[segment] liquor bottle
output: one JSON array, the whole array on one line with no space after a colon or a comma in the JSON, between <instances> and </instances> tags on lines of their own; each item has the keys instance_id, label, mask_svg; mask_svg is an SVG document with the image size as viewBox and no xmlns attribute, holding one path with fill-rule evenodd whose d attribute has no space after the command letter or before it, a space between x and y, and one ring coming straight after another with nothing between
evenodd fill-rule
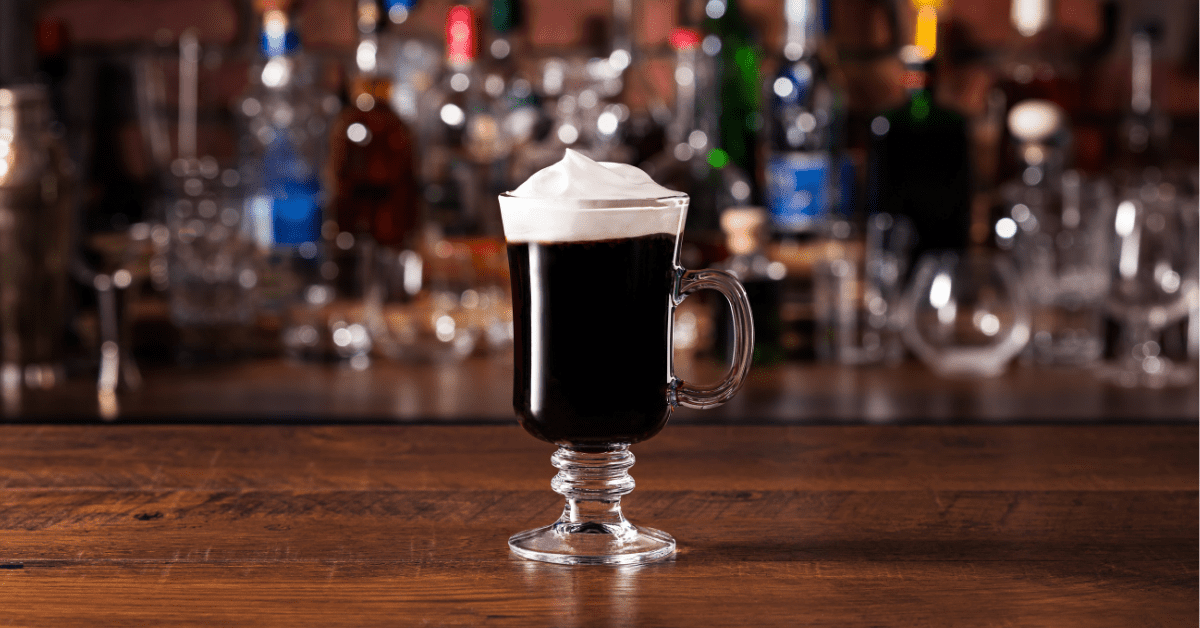
<instances>
[{"instance_id":1,"label":"liquor bottle","mask_svg":"<svg viewBox=\"0 0 1200 628\"><path fill-rule=\"evenodd\" d=\"M1167 146L1171 129L1170 119L1153 103L1152 94L1153 43L1158 31L1157 24L1146 24L1136 29L1130 40L1131 64L1129 109L1125 112L1119 131L1119 138L1116 163L1119 182L1128 185L1137 185L1147 174L1147 169L1162 168L1167 155ZM1152 169L1149 174L1152 179L1155 175Z\"/></svg>"},{"instance_id":2,"label":"liquor bottle","mask_svg":"<svg viewBox=\"0 0 1200 628\"><path fill-rule=\"evenodd\" d=\"M390 68L384 67L378 53L380 19L383 15L376 0L360 0L358 6L358 27L360 38L356 54L357 75L349 103L339 115L332 128L330 148L330 166L333 174L330 207L337 232L357 237L369 236L376 244L398 248L404 247L417 220L417 185L415 176L414 139L409 128L389 105L391 94Z\"/></svg>"},{"instance_id":3,"label":"liquor bottle","mask_svg":"<svg viewBox=\"0 0 1200 628\"><path fill-rule=\"evenodd\" d=\"M908 102L874 117L870 126L872 138L866 203L868 212L907 216L916 232L916 242L911 252L908 269L915 268L913 263L923 252L939 249L959 249L967 246L970 221L971 177L967 128L964 116L936 102L934 92L937 10L928 0L919 0L916 34L911 45L903 47L900 54L906 70L903 78L908 94Z\"/></svg>"},{"instance_id":4,"label":"liquor bottle","mask_svg":"<svg viewBox=\"0 0 1200 628\"><path fill-rule=\"evenodd\" d=\"M254 223L255 235L260 246L294 248L304 243L316 242L320 236L322 193L320 178L326 155L329 116L335 111L336 99L327 98L314 86L314 72L310 60L300 52L299 38L290 25L290 18L283 10L269 8L262 13L261 60L251 71L251 86L239 105L247 130L242 179L250 192L248 215Z\"/></svg>"},{"instance_id":5,"label":"liquor bottle","mask_svg":"<svg viewBox=\"0 0 1200 628\"><path fill-rule=\"evenodd\" d=\"M498 235L501 231L497 194L505 191L504 159L511 153L511 140L492 111L482 75L476 62L479 30L474 11L467 6L455 5L448 10L446 26L446 66L440 83L423 96L425 117L421 122L421 178L428 219L446 234L459 236Z\"/></svg>"},{"instance_id":6,"label":"liquor bottle","mask_svg":"<svg viewBox=\"0 0 1200 628\"><path fill-rule=\"evenodd\" d=\"M37 62L35 53L34 24L35 3L16 0L2 0L0 4L0 87L7 87L32 83L36 80Z\"/></svg>"},{"instance_id":7,"label":"liquor bottle","mask_svg":"<svg viewBox=\"0 0 1200 628\"><path fill-rule=\"evenodd\" d=\"M1064 37L1053 21L1054 3L1050 0L1012 0L1010 18L1015 32L1001 62L1001 74L996 86L1003 100L997 180L1004 181L1020 174L1017 169L1023 157L1018 154L1020 141L1013 138L1005 121L1012 109L1029 100L1048 102L1070 115L1079 109L1079 95L1078 72L1071 56L1063 47ZM1068 118L1063 129L1066 133L1058 138L1065 158L1071 160L1071 131Z\"/></svg>"},{"instance_id":8,"label":"liquor bottle","mask_svg":"<svg viewBox=\"0 0 1200 628\"><path fill-rule=\"evenodd\" d=\"M414 17L421 4L416 0L382 0L386 21L380 28L377 55L379 67L388 69L392 84L390 102L392 107L405 123L414 129L422 118L420 108L422 95L432 87L439 74L444 55L442 37L439 32L432 32L421 25L423 21Z\"/></svg>"},{"instance_id":9,"label":"liquor bottle","mask_svg":"<svg viewBox=\"0 0 1200 628\"><path fill-rule=\"evenodd\" d=\"M762 56L750 27L740 12L737 0L710 0L699 3L684 2L690 14L696 11L689 6L703 5L702 31L707 35L702 46L715 57L719 98L715 101L719 108L719 137L715 144L723 158L748 173L758 172L757 146L762 124L759 102L760 79L759 67ZM751 200L756 200L759 195L755 184L752 180Z\"/></svg>"},{"instance_id":10,"label":"liquor bottle","mask_svg":"<svg viewBox=\"0 0 1200 628\"><path fill-rule=\"evenodd\" d=\"M321 288L319 244L321 239L323 194L321 179L326 163L330 120L340 107L339 99L316 88L314 67L310 59L301 53L299 39L292 27L289 15L270 2L262 10L261 60L251 68L251 85L237 107L244 124L241 178L247 192L243 223L265 259L257 282L264 315L283 317L284 342L289 351L301 355L316 347L321 339L316 329L292 329L286 315L299 302L319 308L330 292Z\"/></svg>"},{"instance_id":11,"label":"liquor bottle","mask_svg":"<svg viewBox=\"0 0 1200 628\"><path fill-rule=\"evenodd\" d=\"M786 40L775 75L766 82L765 145L767 154L764 175L765 199L775 230L781 237L801 239L819 233L827 220L836 198L835 144L842 100L838 90L831 82L820 52L823 35L819 0L788 0L785 4Z\"/></svg>"},{"instance_id":12,"label":"liquor bottle","mask_svg":"<svg viewBox=\"0 0 1200 628\"><path fill-rule=\"evenodd\" d=\"M836 191L839 127L842 120L840 91L830 78L830 71L822 54L824 30L819 0L786 0L783 13L787 24L785 43L764 86L765 118L763 137L765 160L763 175L764 196L771 219L772 242L770 255L788 270L779 308L783 327L782 343L791 358L813 357L815 325L814 261L823 258L823 235L839 195Z\"/></svg>"},{"instance_id":13,"label":"liquor bottle","mask_svg":"<svg viewBox=\"0 0 1200 628\"><path fill-rule=\"evenodd\" d=\"M688 193L691 198L684 232L689 244L698 247L699 258L685 261L692 263L716 262L724 256L716 252L724 241L719 224L720 211L735 205L745 205L750 202L751 187L749 177L715 146L719 132L719 123L717 102L719 87L716 82L714 59L702 50L702 37L696 30L680 27L673 31L669 40L675 51L675 113L666 130L665 148L642 165L644 170L662 185Z\"/></svg>"},{"instance_id":14,"label":"liquor bottle","mask_svg":"<svg viewBox=\"0 0 1200 628\"><path fill-rule=\"evenodd\" d=\"M542 112L531 82L523 75L520 62L528 53L528 43L524 28L524 9L521 0L492 0L484 41L485 52L482 63L483 88L489 100L491 112L509 139L509 151L497 166L500 186L505 190L514 189L520 182L513 179L510 161L515 148L532 140L537 126L541 122Z\"/></svg>"}]
</instances>

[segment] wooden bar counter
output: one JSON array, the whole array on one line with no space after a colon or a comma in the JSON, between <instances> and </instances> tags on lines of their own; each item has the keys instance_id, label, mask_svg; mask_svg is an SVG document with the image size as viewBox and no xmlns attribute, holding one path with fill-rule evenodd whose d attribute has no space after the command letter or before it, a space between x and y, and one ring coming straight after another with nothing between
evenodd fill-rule
<instances>
[{"instance_id":1,"label":"wooden bar counter","mask_svg":"<svg viewBox=\"0 0 1200 628\"><path fill-rule=\"evenodd\" d=\"M900 426L670 425L656 438L635 447L637 489L624 501L631 520L667 530L677 538L680 551L669 561L634 567L564 567L523 561L507 552L508 534L554 520L563 503L549 488L551 446L534 440L513 423L502 425L0 425L0 626L349 626L1195 626L1197 621L1197 426L1192 424Z\"/></svg>"},{"instance_id":2,"label":"wooden bar counter","mask_svg":"<svg viewBox=\"0 0 1200 628\"><path fill-rule=\"evenodd\" d=\"M1000 377L985 379L940 379L918 363L856 368L807 363L790 363L752 369L745 386L730 403L708 411L680 409L672 419L675 423L770 424L953 423L1006 423L1169 422L1195 424L1200 410L1200 391L1194 378L1191 386L1162 390L1118 388L1103 383L1085 369L1014 367ZM199 368L146 369L145 382L139 392L122 391L109 418L121 422L341 423L460 422L512 424L512 359L508 356L472 359L460 364L416 366L377 360L366 370L356 371L345 366L270 359ZM0 406L0 422L95 422L101 415L94 380L78 377L51 391L27 391L18 402ZM677 363L678 374L689 381L716 382L723 376L723 366L704 361Z\"/></svg>"}]
</instances>

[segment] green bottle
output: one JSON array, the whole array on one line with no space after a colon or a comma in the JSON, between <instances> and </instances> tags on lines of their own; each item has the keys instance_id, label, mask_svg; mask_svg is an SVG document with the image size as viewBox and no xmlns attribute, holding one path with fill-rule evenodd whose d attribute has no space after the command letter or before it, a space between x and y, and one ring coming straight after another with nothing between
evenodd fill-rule
<instances>
[{"instance_id":1,"label":"green bottle","mask_svg":"<svg viewBox=\"0 0 1200 628\"><path fill-rule=\"evenodd\" d=\"M935 102L932 83L934 58L931 52L915 46L906 46L901 52L907 71L905 79L909 100L899 107L882 113L871 121L871 154L867 198L868 211L907 216L911 220L917 237L910 261L915 262L919 255L929 250L965 248L968 244L972 187L967 120L960 114Z\"/></svg>"}]
</instances>

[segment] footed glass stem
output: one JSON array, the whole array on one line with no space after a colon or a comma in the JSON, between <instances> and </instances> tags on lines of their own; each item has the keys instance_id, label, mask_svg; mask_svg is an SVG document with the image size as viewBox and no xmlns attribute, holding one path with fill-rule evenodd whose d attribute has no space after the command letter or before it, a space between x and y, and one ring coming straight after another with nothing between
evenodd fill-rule
<instances>
[{"instance_id":1,"label":"footed glass stem","mask_svg":"<svg viewBox=\"0 0 1200 628\"><path fill-rule=\"evenodd\" d=\"M523 558L561 564L628 564L649 562L670 556L675 551L675 541L671 536L658 530L634 526L623 516L620 498L632 491L636 484L628 472L636 460L626 445L609 451L597 453L587 453L561 448L552 455L552 464L560 471L552 480L552 489L566 498L566 504L560 519L551 525L515 534L509 540L510 549Z\"/></svg>"}]
</instances>

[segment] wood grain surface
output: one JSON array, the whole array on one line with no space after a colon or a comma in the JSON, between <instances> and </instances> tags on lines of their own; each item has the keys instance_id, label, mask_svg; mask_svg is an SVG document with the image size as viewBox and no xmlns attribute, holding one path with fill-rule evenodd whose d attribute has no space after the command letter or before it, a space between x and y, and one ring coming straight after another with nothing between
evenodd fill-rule
<instances>
[{"instance_id":1,"label":"wood grain surface","mask_svg":"<svg viewBox=\"0 0 1200 628\"><path fill-rule=\"evenodd\" d=\"M1124 389L1104 384L1086 369L1015 367L1001 377L986 379L941 379L917 363L856 368L814 363L790 363L752 369L744 389L727 405L707 411L680 409L672 420L682 423L924 423L973 421L996 422L1082 422L1104 420L1196 423L1200 410L1200 389L1195 385L1172 389ZM270 423L409 422L479 421L506 424L512 421L512 359L500 356L449 365L412 365L376 360L367 371L355 371L343 365L263 360L203 368L147 370L145 387L137 392L121 392L117 421L214 421ZM74 379L51 391L27 391L19 403L0 409L0 421L96 420L99 414L94 380ZM715 382L723 375L722 365L706 362L680 363L679 375L690 381Z\"/></svg>"},{"instance_id":2,"label":"wood grain surface","mask_svg":"<svg viewBox=\"0 0 1200 628\"><path fill-rule=\"evenodd\" d=\"M0 426L0 626L194 625L297 626L1195 626L1197 621L1197 430L1195 426L670 426L656 438L635 447L637 489L624 501L630 519L672 532L681 549L672 561L625 568L551 566L513 558L504 545L508 534L554 520L562 504L549 488L551 448L512 426Z\"/></svg>"}]
</instances>

